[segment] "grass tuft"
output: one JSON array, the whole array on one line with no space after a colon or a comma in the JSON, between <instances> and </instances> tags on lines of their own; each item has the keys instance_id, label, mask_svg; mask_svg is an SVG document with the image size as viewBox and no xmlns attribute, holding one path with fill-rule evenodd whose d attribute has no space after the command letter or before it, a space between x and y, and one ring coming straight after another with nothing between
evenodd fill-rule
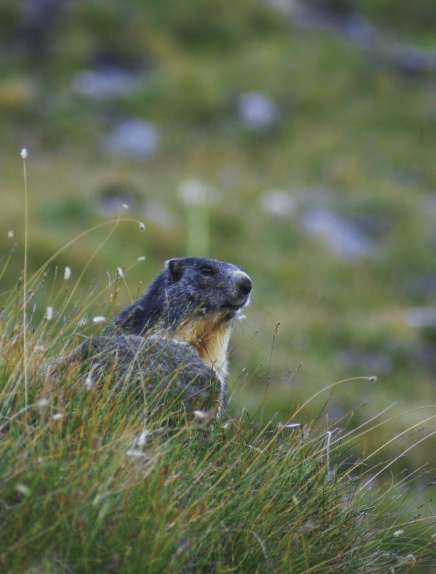
<instances>
[{"instance_id":1,"label":"grass tuft","mask_svg":"<svg viewBox=\"0 0 436 574\"><path fill-rule=\"evenodd\" d=\"M347 428L347 421L335 421L334 426L290 422L283 424L247 417L246 412L217 422L208 411L195 411L192 416L169 422L170 404L167 410L133 400L129 393L115 393L109 378L98 385L86 384L74 365L54 381L42 380L37 374L49 347L52 354L71 351L80 338L83 315L95 318L93 291L69 312L71 295L53 285L47 302L47 316L30 333L27 341L29 384L27 398L23 391L25 385L22 289L21 281L6 305L1 323L0 390L0 565L2 572L51 572L88 573L107 572L194 573L207 572L360 573L407 570L415 566L434 563L434 518L417 509L421 500L416 494L433 469L422 468L395 482L391 474L395 461L373 462L371 454L359 458L353 454L366 433L383 424L371 419L353 431ZM293 415L304 416L304 404ZM118 289L108 284L113 299Z\"/></svg>"}]
</instances>

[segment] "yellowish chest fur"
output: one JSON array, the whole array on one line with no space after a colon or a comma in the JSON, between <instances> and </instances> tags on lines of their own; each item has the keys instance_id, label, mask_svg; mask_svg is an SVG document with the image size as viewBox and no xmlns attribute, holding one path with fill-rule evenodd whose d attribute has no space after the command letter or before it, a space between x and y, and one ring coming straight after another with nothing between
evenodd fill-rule
<instances>
[{"instance_id":1,"label":"yellowish chest fur","mask_svg":"<svg viewBox=\"0 0 436 574\"><path fill-rule=\"evenodd\" d=\"M215 313L191 318L180 326L174 336L176 340L187 342L193 346L197 351L201 359L209 365L216 373L221 382L227 377L227 352L232 329L232 319L221 313Z\"/></svg>"}]
</instances>

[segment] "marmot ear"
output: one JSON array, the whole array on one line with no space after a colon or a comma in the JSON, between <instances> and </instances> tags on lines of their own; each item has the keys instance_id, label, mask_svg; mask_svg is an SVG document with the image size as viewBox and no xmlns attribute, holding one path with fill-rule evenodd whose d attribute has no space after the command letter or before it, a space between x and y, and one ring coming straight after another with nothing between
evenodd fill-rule
<instances>
[{"instance_id":1,"label":"marmot ear","mask_svg":"<svg viewBox=\"0 0 436 574\"><path fill-rule=\"evenodd\" d=\"M182 265L180 259L170 259L172 260L168 260L165 262L165 266L168 270L170 283L171 282L175 282L179 280L182 276L183 272Z\"/></svg>"}]
</instances>

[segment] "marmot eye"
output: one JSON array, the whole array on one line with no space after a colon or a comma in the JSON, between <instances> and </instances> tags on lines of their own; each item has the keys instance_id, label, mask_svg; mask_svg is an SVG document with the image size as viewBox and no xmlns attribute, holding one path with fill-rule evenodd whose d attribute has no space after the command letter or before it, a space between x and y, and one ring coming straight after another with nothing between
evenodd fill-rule
<instances>
[{"instance_id":1,"label":"marmot eye","mask_svg":"<svg viewBox=\"0 0 436 574\"><path fill-rule=\"evenodd\" d=\"M205 266L201 268L201 271L202 275L206 275L207 276L213 275L213 269L211 267Z\"/></svg>"}]
</instances>

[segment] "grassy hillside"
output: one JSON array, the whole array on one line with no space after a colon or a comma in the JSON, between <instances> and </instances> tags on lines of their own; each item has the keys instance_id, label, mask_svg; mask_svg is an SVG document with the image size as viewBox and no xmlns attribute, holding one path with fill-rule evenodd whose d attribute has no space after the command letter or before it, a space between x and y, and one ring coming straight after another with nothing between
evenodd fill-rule
<instances>
[{"instance_id":1,"label":"grassy hillside","mask_svg":"<svg viewBox=\"0 0 436 574\"><path fill-rule=\"evenodd\" d=\"M238 388L233 405L235 415L245 407L251 415L263 405L266 419L278 412L276 421L286 421L297 406L331 383L351 377L377 375L378 384L356 381L337 387L323 415L330 422L356 409L353 424L363 423L396 401L392 416L434 404L435 327L432 321L436 281L435 243L434 72L405 64L388 38L411 39L430 62L435 39L427 24L435 15L430 2L410 3L400 3L402 17L388 18L391 2L347 2L347 10L357 10L374 20L378 36L369 49L354 41L339 27L304 19L253 0L232 4L224 2L132 2L81 2L61 4L57 18L40 36L23 4L4 2L1 7L0 112L3 145L0 157L0 252L9 265L1 278L2 305L16 285L23 266L23 192L20 148L29 149L29 276L74 238L80 238L60 253L45 272L43 287L34 293L33 324L38 327L49 305L55 307L59 327L64 319L59 313L63 268L70 266L74 283L81 277L64 312L65 317L93 290L91 312L107 314L110 307L107 285L121 267L126 269L116 305L121 306L142 291L167 258L186 255L188 233L196 235L191 209L180 200L179 186L193 177L213 192L206 225L210 256L240 264L254 280L253 303L234 333L230 388ZM111 146L118 129L130 120L140 121L149 138L140 155L119 155ZM367 437L368 448L374 448L427 417L421 409L398 418ZM266 95L273 122L255 128L243 111L245 94ZM96 96L92 81L108 66L126 74L117 83L131 88ZM408 457L406 463L418 468L434 458L428 442L423 442ZM115 230L100 249L118 213L110 199L114 194L131 207ZM308 404L299 422L315 419L329 396L326 391ZM337 228L357 247L353 252L336 249L333 234ZM413 311L423 309L424 321Z\"/></svg>"},{"instance_id":2,"label":"grassy hillside","mask_svg":"<svg viewBox=\"0 0 436 574\"><path fill-rule=\"evenodd\" d=\"M302 425L293 423L306 407L293 411L284 426L261 415L254 419L246 412L216 422L211 412L180 413L180 405L162 402L161 395L153 402L134 401L134 395L115 386L110 374L98 385L84 384L86 373L73 366L53 380L39 377L38 370L45 352L63 345L66 352L83 331L83 322L73 317L61 327L61 334L54 339L51 326L57 319L49 314L36 331L23 333L24 318L14 297L2 316L2 362L0 370L0 566L4 573L161 573L239 572L344 573L408 572L412 568L434 565L434 517L426 491L416 495L421 481L432 484L433 469L422 466L393 478L401 468L398 459L377 462L380 452L367 452L357 459L350 448L379 427L379 421L370 421L354 431L350 428L351 412L341 422L341 428L320 421ZM402 435L390 438L397 448ZM380 448L385 458L389 444ZM78 315L86 309L85 303L77 309Z\"/></svg>"}]
</instances>

